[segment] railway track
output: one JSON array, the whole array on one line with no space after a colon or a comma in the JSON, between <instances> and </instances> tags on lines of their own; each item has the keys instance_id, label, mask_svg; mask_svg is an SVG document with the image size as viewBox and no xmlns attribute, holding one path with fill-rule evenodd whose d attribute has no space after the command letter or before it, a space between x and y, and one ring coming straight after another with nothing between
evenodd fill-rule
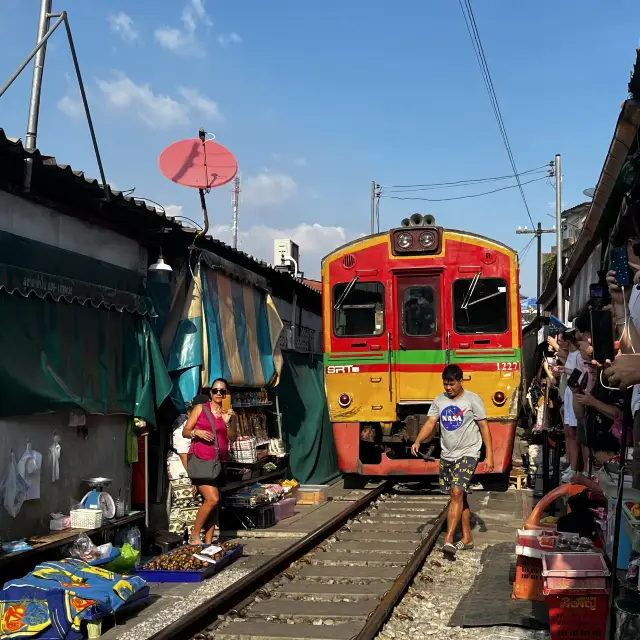
<instances>
[{"instance_id":1,"label":"railway track","mask_svg":"<svg viewBox=\"0 0 640 640\"><path fill-rule=\"evenodd\" d=\"M431 551L445 522L448 498L437 493L404 489L386 484L347 508L342 513L230 587L154 636L152 640L187 640L193 638L201 640L369 640L376 636Z\"/></svg>"}]
</instances>

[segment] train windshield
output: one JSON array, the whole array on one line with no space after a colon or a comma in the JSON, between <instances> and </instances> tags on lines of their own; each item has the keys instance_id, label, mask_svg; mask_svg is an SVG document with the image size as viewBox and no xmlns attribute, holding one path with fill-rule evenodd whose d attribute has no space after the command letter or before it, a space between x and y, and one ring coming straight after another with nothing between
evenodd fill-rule
<instances>
[{"instance_id":1,"label":"train windshield","mask_svg":"<svg viewBox=\"0 0 640 640\"><path fill-rule=\"evenodd\" d=\"M508 330L509 318L507 284L505 280L498 278L481 278L476 277L469 279L457 279L453 284L454 330L459 334L499 334L504 333Z\"/></svg>"},{"instance_id":2,"label":"train windshield","mask_svg":"<svg viewBox=\"0 0 640 640\"><path fill-rule=\"evenodd\" d=\"M384 330L384 286L378 282L362 282L353 282L336 284L333 290L334 324L334 332L336 336L343 337L368 336L377 336L382 334Z\"/></svg>"}]
</instances>

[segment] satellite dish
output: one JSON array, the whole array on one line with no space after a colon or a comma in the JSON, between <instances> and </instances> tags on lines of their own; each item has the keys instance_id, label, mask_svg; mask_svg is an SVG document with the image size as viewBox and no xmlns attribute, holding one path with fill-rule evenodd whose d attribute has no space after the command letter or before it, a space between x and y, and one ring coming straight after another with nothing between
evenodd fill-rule
<instances>
[{"instance_id":1,"label":"satellite dish","mask_svg":"<svg viewBox=\"0 0 640 640\"><path fill-rule=\"evenodd\" d=\"M196 237L205 236L210 224L204 194L213 188L222 186L233 180L238 171L238 164L233 154L225 147L207 138L204 129L199 129L198 138L181 140L170 145L160 154L158 162L160 170L165 177L179 185L199 189L200 201L204 222L203 230L199 231ZM164 262L160 260L154 265L156 270L168 270L163 266Z\"/></svg>"},{"instance_id":2,"label":"satellite dish","mask_svg":"<svg viewBox=\"0 0 640 640\"><path fill-rule=\"evenodd\" d=\"M170 180L183 186L200 189L209 189L225 185L234 179L238 170L238 164L233 154L225 147L211 140L205 140L197 138L178 141L167 147L161 154L159 158L159 168L163 175Z\"/></svg>"},{"instance_id":3,"label":"satellite dish","mask_svg":"<svg viewBox=\"0 0 640 640\"><path fill-rule=\"evenodd\" d=\"M595 188L588 188L584 190L583 189L583 194L588 197L591 198L593 198L595 194Z\"/></svg>"}]
</instances>

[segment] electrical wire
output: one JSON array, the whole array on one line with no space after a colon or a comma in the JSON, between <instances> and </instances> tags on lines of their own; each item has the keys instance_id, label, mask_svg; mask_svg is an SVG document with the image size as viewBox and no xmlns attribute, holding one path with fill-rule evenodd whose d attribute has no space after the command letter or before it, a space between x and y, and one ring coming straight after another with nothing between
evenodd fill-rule
<instances>
[{"instance_id":1,"label":"electrical wire","mask_svg":"<svg viewBox=\"0 0 640 640\"><path fill-rule=\"evenodd\" d=\"M393 189L409 189L416 188L420 189L425 188L448 188L486 182L490 182L510 179L514 179L514 175L506 175L484 178L459 180L450 182L440 182L404 185L392 185L385 187L381 187L386 190ZM519 176L525 176L529 174L538 173L545 169L548 165L544 165L520 173Z\"/></svg>"},{"instance_id":2,"label":"electrical wire","mask_svg":"<svg viewBox=\"0 0 640 640\"><path fill-rule=\"evenodd\" d=\"M459 0L460 6L482 76L500 132L526 211L532 225L535 226L531 214L522 186L509 139L496 95L495 90L479 33L471 4L471 0Z\"/></svg>"},{"instance_id":3,"label":"electrical wire","mask_svg":"<svg viewBox=\"0 0 640 640\"><path fill-rule=\"evenodd\" d=\"M383 195L382 197L399 200L415 200L433 202L451 201L478 197L514 188L518 188L522 189L522 186L546 179L546 175L542 177L534 179L514 185L503 187L480 193L447 198L432 199L421 197L404 197L389 195L390 196Z\"/></svg>"},{"instance_id":4,"label":"electrical wire","mask_svg":"<svg viewBox=\"0 0 640 640\"><path fill-rule=\"evenodd\" d=\"M521 265L522 265L527 256L530 249L533 244L533 243L536 238L536 236L532 236L523 249L519 252L518 253L518 260Z\"/></svg>"}]
</instances>

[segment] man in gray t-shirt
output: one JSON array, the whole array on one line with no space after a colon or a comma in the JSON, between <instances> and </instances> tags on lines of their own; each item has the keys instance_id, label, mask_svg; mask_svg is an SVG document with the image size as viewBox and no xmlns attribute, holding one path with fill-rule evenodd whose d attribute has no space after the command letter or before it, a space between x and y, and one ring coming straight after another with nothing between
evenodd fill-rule
<instances>
[{"instance_id":1,"label":"man in gray t-shirt","mask_svg":"<svg viewBox=\"0 0 640 640\"><path fill-rule=\"evenodd\" d=\"M478 462L483 441L486 449L485 468L488 473L494 469L492 442L484 405L481 398L475 393L464 390L462 384L463 372L458 365L449 365L444 370L442 375L445 392L434 399L429 410L427 420L421 429L412 448L412 454L417 455L422 442L429 440L439 420L440 423L441 453L439 473L439 481L441 492L450 494L451 502L449 507L447 532L442 551L449 555L455 555L458 550L464 550L474 548L470 525L471 515L467 499L467 492ZM456 543L452 542L457 528L462 522L462 539Z\"/></svg>"}]
</instances>

